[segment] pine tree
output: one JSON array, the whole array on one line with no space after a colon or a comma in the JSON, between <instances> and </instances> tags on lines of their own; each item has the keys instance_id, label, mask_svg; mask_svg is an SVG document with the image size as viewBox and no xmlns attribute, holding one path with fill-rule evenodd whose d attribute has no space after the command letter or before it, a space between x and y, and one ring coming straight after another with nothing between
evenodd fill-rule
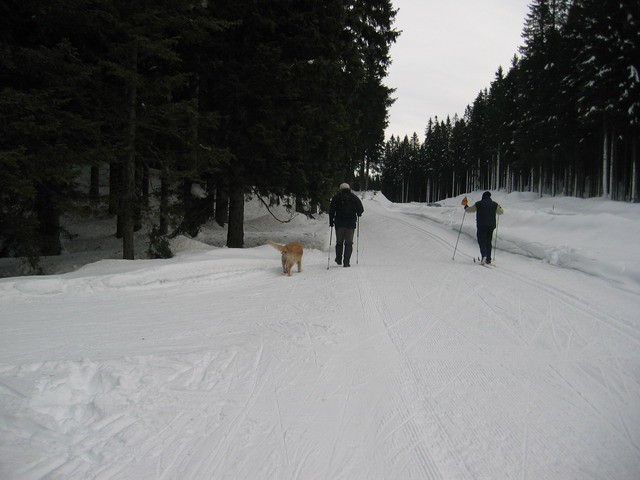
<instances>
[{"instance_id":1,"label":"pine tree","mask_svg":"<svg viewBox=\"0 0 640 480\"><path fill-rule=\"evenodd\" d=\"M559 119L561 114L559 107L559 94L561 90L562 74L560 68L562 64L562 43L560 31L566 20L567 12L567 0L537 0L532 3L525 25L523 36L525 43L521 50L523 55L520 65L520 111L522 115L516 135L516 145L525 165L533 171L537 168L538 190L541 196L545 188L554 188L554 177L560 139Z\"/></svg>"},{"instance_id":2,"label":"pine tree","mask_svg":"<svg viewBox=\"0 0 640 480\"><path fill-rule=\"evenodd\" d=\"M467 126L464 118L461 119L456 116L454 118L451 131L450 143L451 159L452 163L456 169L457 179L456 187L461 191L468 191L470 188L467 177L468 165L468 155Z\"/></svg>"},{"instance_id":3,"label":"pine tree","mask_svg":"<svg viewBox=\"0 0 640 480\"><path fill-rule=\"evenodd\" d=\"M147 172L152 165L161 172L161 232L167 231L169 210L168 197L174 185L185 186L185 178L197 177L211 162L210 153L215 152L202 137L201 132L207 129L207 112L201 112L200 103L199 66L193 57L204 51L207 33L221 28L205 7L196 7L190 2L156 2L152 5L114 3L106 1L88 3L85 10L91 13L100 35L91 42L92 48L87 54L101 68L95 79L100 98L97 111L102 125L101 140L112 149L105 158L111 164L112 194L118 206L118 236L123 238L123 258L135 259L133 233L141 227L143 211L147 206L149 189ZM190 192L181 197L183 205L191 199Z\"/></svg>"},{"instance_id":4,"label":"pine tree","mask_svg":"<svg viewBox=\"0 0 640 480\"><path fill-rule=\"evenodd\" d=\"M216 88L216 80L209 74L219 59L214 36L230 26L216 17L214 9L206 4L194 5L186 2L184 9L172 12L166 26L165 35L176 42L175 50L179 56L179 62L164 62L155 69L155 73L148 83L153 95L152 108L145 109L147 119L144 124L149 146L145 159L161 169L163 188L160 216L161 224L166 224L170 216L176 218L176 226L172 235L184 233L193 237L197 235L201 227L213 216L216 209L216 199L221 197L218 187L222 166L228 159L226 152L214 143L219 120L216 104L210 100ZM193 187L201 187L207 196L196 196L192 193ZM168 197L172 194L179 200L169 207ZM164 155L159 155L156 147L163 145ZM169 230L167 225L160 229L165 233ZM159 83L158 77L165 79Z\"/></svg>"},{"instance_id":5,"label":"pine tree","mask_svg":"<svg viewBox=\"0 0 640 480\"><path fill-rule=\"evenodd\" d=\"M488 90L481 91L462 119L453 121L451 125L429 122L423 147L426 160L421 169L428 175L428 198L440 195L450 188L447 178L452 178L454 194L457 184L464 182L467 189L484 188L530 189L542 193L589 196L605 195L614 199L638 201L640 174L637 163L637 146L639 133L640 91L639 59L640 35L638 5L630 0L597 2L593 0L537 0L532 2L523 33L525 43L521 49L522 58L515 56L506 75L499 69ZM439 148L442 131L449 131L450 157ZM385 167L385 184L393 184L396 180L386 177L399 172ZM384 155L397 155L397 151L386 149Z\"/></svg>"},{"instance_id":6,"label":"pine tree","mask_svg":"<svg viewBox=\"0 0 640 480\"><path fill-rule=\"evenodd\" d=\"M366 188L369 165L379 163L384 141L384 130L388 124L387 111L394 101L390 98L393 90L382 84L391 61L389 53L390 47L397 38L398 32L393 29L393 23L396 13L389 0L378 0L372 1L353 0L345 2L346 22L344 30L346 42L343 48L344 54L344 64L348 75L345 101L350 108L351 130L352 164L350 170L358 169L363 183L362 188Z\"/></svg>"},{"instance_id":7,"label":"pine tree","mask_svg":"<svg viewBox=\"0 0 640 480\"><path fill-rule=\"evenodd\" d=\"M42 5L37 2L8 2L0 15L0 48L2 52L2 64L0 68L0 109L3 119L0 147L0 232L0 255L55 255L60 253L60 216L66 202L74 197L73 180L80 164L93 156L97 141L97 127L90 114L91 102L88 93L93 68L83 64L73 37L86 30L82 9L77 10L67 2L52 1Z\"/></svg>"},{"instance_id":8,"label":"pine tree","mask_svg":"<svg viewBox=\"0 0 640 480\"><path fill-rule=\"evenodd\" d=\"M579 119L585 127L600 129L601 160L601 192L603 196L618 198L617 185L625 163L618 155L619 137L626 136L632 145L637 134L640 82L638 78L638 28L638 9L633 7L631 2L598 2L590 0L576 0L572 8L567 36L573 42L573 64L580 66L568 76L567 82L578 91L577 108Z\"/></svg>"},{"instance_id":9,"label":"pine tree","mask_svg":"<svg viewBox=\"0 0 640 480\"><path fill-rule=\"evenodd\" d=\"M257 6L253 0L218 2L217 13L237 26L220 35L221 60L214 70L219 85L214 101L220 107L221 123L217 138L218 145L228 150L233 157L224 170L231 202L241 202L243 195L253 188L262 195L292 193L298 197L321 201L336 184L335 179L347 180L361 158L379 156L386 117L385 96L376 82L388 48L391 8L385 9L367 2L333 0L329 2L314 0L293 3L283 0L270 0ZM240 206L234 205L230 212L227 246L240 248L244 242ZM380 1L382 7L389 3Z\"/></svg>"}]
</instances>

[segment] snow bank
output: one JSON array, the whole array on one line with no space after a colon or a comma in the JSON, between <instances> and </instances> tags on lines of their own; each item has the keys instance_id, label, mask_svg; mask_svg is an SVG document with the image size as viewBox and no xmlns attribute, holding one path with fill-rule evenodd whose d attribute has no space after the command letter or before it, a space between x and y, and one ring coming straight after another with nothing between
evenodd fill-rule
<instances>
[{"instance_id":1,"label":"snow bank","mask_svg":"<svg viewBox=\"0 0 640 480\"><path fill-rule=\"evenodd\" d=\"M640 205L598 199L581 199L570 197L540 197L534 193L515 192L510 194L502 192L493 192L491 197L505 209L505 214L499 218L497 233L497 249L496 256L499 262L500 250L540 259L552 265L577 270L617 282L640 285L640 227ZM460 202L466 195L470 204L481 199L482 191L443 200L432 206L423 203L393 204L384 201L391 210L425 217L459 231L464 216L462 232L475 238L475 214L465 215Z\"/></svg>"},{"instance_id":2,"label":"snow bank","mask_svg":"<svg viewBox=\"0 0 640 480\"><path fill-rule=\"evenodd\" d=\"M496 256L499 262L500 250L538 259L555 266L577 270L616 282L640 285L640 205L599 199L581 199L570 197L540 197L534 193L512 192L493 192L493 198L504 207L506 213L499 218ZM78 232L79 237L65 241L65 253L58 257L43 257L45 272L60 274L75 272L77 276L91 275L92 271L115 275L131 268L127 261L117 260L121 255L121 245L113 237L107 220L67 219L65 227L72 233ZM211 272L210 258L221 271L228 271L260 254L239 253L225 248L227 230L212 222L203 227L197 238L177 237L171 241L172 252L179 258L176 262L137 260L134 269L139 272L126 281L142 286L160 282L179 281L184 277L177 265L196 252L205 254L193 261L204 261L201 272ZM311 219L301 214L293 213L282 205L267 209L255 196L245 207L245 248L264 246L268 239L281 243L300 240L307 249L326 250L330 241L327 214L319 214ZM373 192L373 200L391 211L424 217L458 231L464 218L462 233L475 239L475 219L473 214L465 216L461 205L462 195L433 203L394 204L378 192ZM49 277L33 282L28 289L50 294L75 288L71 282L62 287L61 278ZM4 277L21 275L25 268L17 259L0 259L0 271ZM107 277L94 281L92 288L113 288L131 286ZM138 255L145 255L144 235L138 235ZM480 199L482 191L467 193L470 204ZM262 268L261 262L252 267L247 265L241 268ZM0 290L9 288L0 281ZM94 267L82 266L95 263Z\"/></svg>"}]
</instances>

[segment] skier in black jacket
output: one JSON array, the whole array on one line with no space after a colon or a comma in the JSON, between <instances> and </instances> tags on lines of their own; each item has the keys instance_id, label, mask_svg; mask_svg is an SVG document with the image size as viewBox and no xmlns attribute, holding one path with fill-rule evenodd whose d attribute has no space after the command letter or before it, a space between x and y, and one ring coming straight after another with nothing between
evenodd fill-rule
<instances>
[{"instance_id":1,"label":"skier in black jacket","mask_svg":"<svg viewBox=\"0 0 640 480\"><path fill-rule=\"evenodd\" d=\"M491 193L487 191L482 194L482 200L477 202L471 206L464 205L465 212L476 212L477 234L477 239L480 250L482 264L491 264L491 252L493 232L496 227L496 215L501 215L505 212L502 207L491 199Z\"/></svg>"},{"instance_id":2,"label":"skier in black jacket","mask_svg":"<svg viewBox=\"0 0 640 480\"><path fill-rule=\"evenodd\" d=\"M335 226L336 232L336 253L335 262L349 268L353 245L354 234L357 224L357 220L362 214L364 210L363 206L360 200L351 190L349 184L343 182L340 186L340 191L332 199L330 205L329 216L330 228Z\"/></svg>"}]
</instances>

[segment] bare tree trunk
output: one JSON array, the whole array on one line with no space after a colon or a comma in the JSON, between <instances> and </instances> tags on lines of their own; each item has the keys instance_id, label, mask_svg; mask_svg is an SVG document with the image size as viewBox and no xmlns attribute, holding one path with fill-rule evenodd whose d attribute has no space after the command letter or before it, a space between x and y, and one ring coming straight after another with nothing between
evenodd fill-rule
<instances>
[{"instance_id":1,"label":"bare tree trunk","mask_svg":"<svg viewBox=\"0 0 640 480\"><path fill-rule=\"evenodd\" d=\"M456 195L456 180L455 171L453 171L452 174L452 187L451 189L452 197L455 197Z\"/></svg>"},{"instance_id":2,"label":"bare tree trunk","mask_svg":"<svg viewBox=\"0 0 640 480\"><path fill-rule=\"evenodd\" d=\"M603 130L603 140L602 173L602 196L605 198L609 198L609 180L608 176L609 170L608 164L609 158L609 147L608 130L605 123Z\"/></svg>"},{"instance_id":3,"label":"bare tree trunk","mask_svg":"<svg viewBox=\"0 0 640 480\"><path fill-rule=\"evenodd\" d=\"M634 136L632 142L632 159L633 171L632 184L633 182L632 191L632 196L634 203L640 202L640 194L638 186L639 184L639 173L637 166L637 138L638 137Z\"/></svg>"},{"instance_id":4,"label":"bare tree trunk","mask_svg":"<svg viewBox=\"0 0 640 480\"><path fill-rule=\"evenodd\" d=\"M229 219L229 197L223 182L219 181L216 187L216 198L215 215L215 219L219 226L223 226L228 223Z\"/></svg>"},{"instance_id":5,"label":"bare tree trunk","mask_svg":"<svg viewBox=\"0 0 640 480\"><path fill-rule=\"evenodd\" d=\"M616 161L616 156L615 127L612 127L611 131L609 153L610 151L609 170L609 197L613 200L617 200L617 172L615 167Z\"/></svg>"},{"instance_id":6,"label":"bare tree trunk","mask_svg":"<svg viewBox=\"0 0 640 480\"><path fill-rule=\"evenodd\" d=\"M113 162L109 164L109 204L108 211L110 215L118 214L121 196L122 186L122 164ZM121 239L121 235L117 237Z\"/></svg>"},{"instance_id":7,"label":"bare tree trunk","mask_svg":"<svg viewBox=\"0 0 640 480\"><path fill-rule=\"evenodd\" d=\"M631 190L631 195L630 197L632 202L637 203L638 199L637 188L636 174L637 176L636 169L636 162L634 158L632 165L632 169Z\"/></svg>"},{"instance_id":8,"label":"bare tree trunk","mask_svg":"<svg viewBox=\"0 0 640 480\"><path fill-rule=\"evenodd\" d=\"M134 189L135 193L134 222L134 232L139 231L142 227L142 223L143 207L147 206L146 202L148 198L145 198L142 193L144 188L143 186L144 180L144 167L134 159L135 169L135 182L134 180L135 187Z\"/></svg>"},{"instance_id":9,"label":"bare tree trunk","mask_svg":"<svg viewBox=\"0 0 640 480\"><path fill-rule=\"evenodd\" d=\"M99 182L100 184L99 166L92 166L90 170L90 186L89 195L90 201L94 204L98 204L100 197Z\"/></svg>"},{"instance_id":10,"label":"bare tree trunk","mask_svg":"<svg viewBox=\"0 0 640 480\"><path fill-rule=\"evenodd\" d=\"M368 155L365 160L364 185L363 191L368 191L369 187L369 179L370 161Z\"/></svg>"},{"instance_id":11,"label":"bare tree trunk","mask_svg":"<svg viewBox=\"0 0 640 480\"><path fill-rule=\"evenodd\" d=\"M168 176L169 176L167 167L163 164L160 180L160 209L159 216L160 214L159 235L165 235L168 233L169 225L169 187Z\"/></svg>"},{"instance_id":12,"label":"bare tree trunk","mask_svg":"<svg viewBox=\"0 0 640 480\"><path fill-rule=\"evenodd\" d=\"M131 55L131 75L127 103L129 114L127 129L125 152L126 152L125 161L123 171L123 186L121 212L123 219L123 258L132 260L135 258L134 245L134 229L136 198L135 171L136 161L136 150L135 146L136 132L137 74L137 55L138 57L137 45L134 44Z\"/></svg>"},{"instance_id":13,"label":"bare tree trunk","mask_svg":"<svg viewBox=\"0 0 640 480\"><path fill-rule=\"evenodd\" d=\"M244 194L243 187L237 184L231 186L231 190L229 196L229 220L227 236L227 247L232 248L242 248L244 245L244 234L243 230L244 216Z\"/></svg>"},{"instance_id":14,"label":"bare tree trunk","mask_svg":"<svg viewBox=\"0 0 640 480\"><path fill-rule=\"evenodd\" d=\"M500 164L501 158L500 153L500 149L498 149L497 154L496 164L495 175L495 189L498 190L500 189Z\"/></svg>"},{"instance_id":15,"label":"bare tree trunk","mask_svg":"<svg viewBox=\"0 0 640 480\"><path fill-rule=\"evenodd\" d=\"M539 197L542 198L543 194L543 172L542 165L540 165L539 168L538 188Z\"/></svg>"},{"instance_id":16,"label":"bare tree trunk","mask_svg":"<svg viewBox=\"0 0 640 480\"><path fill-rule=\"evenodd\" d=\"M37 185L36 204L38 224L38 240L40 248L41 255L60 255L62 248L60 241L60 214L55 202L50 188L46 185Z\"/></svg>"},{"instance_id":17,"label":"bare tree trunk","mask_svg":"<svg viewBox=\"0 0 640 480\"><path fill-rule=\"evenodd\" d=\"M150 172L148 164L146 162L142 167L142 178L141 191L143 202L146 208L149 204L149 200L151 187L151 183Z\"/></svg>"},{"instance_id":18,"label":"bare tree trunk","mask_svg":"<svg viewBox=\"0 0 640 480\"><path fill-rule=\"evenodd\" d=\"M492 185L493 177L491 169L492 163L488 161L486 172L485 186L486 188L484 189L488 190L492 189Z\"/></svg>"}]
</instances>

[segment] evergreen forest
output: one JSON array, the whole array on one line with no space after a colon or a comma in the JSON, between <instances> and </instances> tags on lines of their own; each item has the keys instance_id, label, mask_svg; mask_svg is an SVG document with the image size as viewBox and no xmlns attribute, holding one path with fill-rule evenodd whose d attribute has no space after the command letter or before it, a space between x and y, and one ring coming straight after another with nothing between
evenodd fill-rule
<instances>
[{"instance_id":1,"label":"evergreen forest","mask_svg":"<svg viewBox=\"0 0 640 480\"><path fill-rule=\"evenodd\" d=\"M522 33L523 43L507 72L500 67L489 87L481 91L461 117L429 118L422 140L416 133L403 139L392 137L387 141L378 173L384 195L394 202L431 202L477 189L498 189L583 197L602 197L620 201L639 202L638 140L640 135L640 2L633 0L533 0Z\"/></svg>"},{"instance_id":2,"label":"evergreen forest","mask_svg":"<svg viewBox=\"0 0 640 480\"><path fill-rule=\"evenodd\" d=\"M227 247L243 247L244 202L248 195L260 197L265 203L286 202L291 208L309 215L324 207L340 182L351 181L357 187L380 160L392 90L383 84L390 63L389 50L399 33L392 28L396 12L388 0L65 0L7 0L0 3L0 257L33 257L61 254L62 216L79 208L88 215L112 215L115 235L122 240L124 259L136 259L133 233L150 224L150 241L166 247L166 239L178 235L195 236L206 222L214 220L228 228ZM77 179L81 174L90 180L81 189Z\"/></svg>"}]
</instances>

